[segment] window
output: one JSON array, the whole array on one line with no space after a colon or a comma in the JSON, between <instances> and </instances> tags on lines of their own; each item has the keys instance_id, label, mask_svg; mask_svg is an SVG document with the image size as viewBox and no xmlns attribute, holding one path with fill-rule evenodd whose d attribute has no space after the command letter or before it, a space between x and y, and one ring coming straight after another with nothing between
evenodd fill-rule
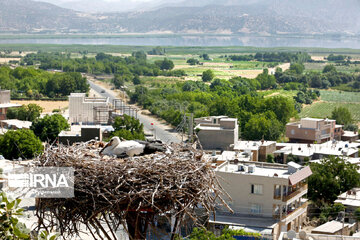
<instances>
[{"instance_id":1,"label":"window","mask_svg":"<svg viewBox=\"0 0 360 240\"><path fill-rule=\"evenodd\" d=\"M292 136L293 135L295 134L295 130L293 128L291 131Z\"/></svg>"},{"instance_id":2,"label":"window","mask_svg":"<svg viewBox=\"0 0 360 240\"><path fill-rule=\"evenodd\" d=\"M253 184L251 186L251 193L254 194L263 194L263 185Z\"/></svg>"},{"instance_id":3,"label":"window","mask_svg":"<svg viewBox=\"0 0 360 240\"><path fill-rule=\"evenodd\" d=\"M280 199L281 197L281 185L274 185L274 199Z\"/></svg>"},{"instance_id":4,"label":"window","mask_svg":"<svg viewBox=\"0 0 360 240\"><path fill-rule=\"evenodd\" d=\"M251 213L254 214L260 214L262 211L262 206L260 204L256 204L252 203L251 206Z\"/></svg>"}]
</instances>

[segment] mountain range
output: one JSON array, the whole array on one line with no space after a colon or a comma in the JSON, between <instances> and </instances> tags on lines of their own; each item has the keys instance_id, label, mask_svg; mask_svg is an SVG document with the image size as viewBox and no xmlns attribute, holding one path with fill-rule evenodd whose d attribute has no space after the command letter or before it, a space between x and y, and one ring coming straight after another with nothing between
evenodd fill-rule
<instances>
[{"instance_id":1,"label":"mountain range","mask_svg":"<svg viewBox=\"0 0 360 240\"><path fill-rule=\"evenodd\" d=\"M0 0L0 32L15 33L124 33L181 33L248 34L268 35L285 34L328 34L349 35L360 34L360 0L274 0L191 0L154 0L150 2L130 1L109 2L104 0L70 0L58 2L58 6L51 3L28 0ZM87 5L87 9L75 6ZM95 8L103 11L93 11ZM125 11L120 12L119 7ZM51 2L56 0L45 0Z\"/></svg>"}]
</instances>

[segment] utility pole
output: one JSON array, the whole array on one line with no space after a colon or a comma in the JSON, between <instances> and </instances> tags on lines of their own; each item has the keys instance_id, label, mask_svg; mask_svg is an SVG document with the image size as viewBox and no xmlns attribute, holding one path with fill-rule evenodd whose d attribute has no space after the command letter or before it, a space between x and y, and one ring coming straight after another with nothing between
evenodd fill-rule
<instances>
[{"instance_id":1,"label":"utility pole","mask_svg":"<svg viewBox=\"0 0 360 240\"><path fill-rule=\"evenodd\" d=\"M344 240L344 231L345 217L345 211L343 211L341 212L342 216L342 228L341 232L342 240Z\"/></svg>"},{"instance_id":2,"label":"utility pole","mask_svg":"<svg viewBox=\"0 0 360 240\"><path fill-rule=\"evenodd\" d=\"M192 144L193 142L193 127L194 129L193 124L193 113L191 113L189 119L190 117L189 122L189 139Z\"/></svg>"}]
</instances>

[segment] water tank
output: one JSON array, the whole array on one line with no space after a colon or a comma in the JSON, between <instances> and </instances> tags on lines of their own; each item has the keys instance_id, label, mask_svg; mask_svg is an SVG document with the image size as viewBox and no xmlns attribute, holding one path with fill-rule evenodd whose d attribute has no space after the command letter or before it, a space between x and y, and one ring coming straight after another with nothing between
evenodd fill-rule
<instances>
[{"instance_id":1,"label":"water tank","mask_svg":"<svg viewBox=\"0 0 360 240\"><path fill-rule=\"evenodd\" d=\"M249 165L248 168L248 173L254 173L255 172L256 166L254 165Z\"/></svg>"}]
</instances>

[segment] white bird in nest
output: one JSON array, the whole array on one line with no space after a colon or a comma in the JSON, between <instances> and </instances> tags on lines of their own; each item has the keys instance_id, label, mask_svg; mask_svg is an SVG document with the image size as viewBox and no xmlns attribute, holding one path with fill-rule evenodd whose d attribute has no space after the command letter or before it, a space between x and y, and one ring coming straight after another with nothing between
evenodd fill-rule
<instances>
[{"instance_id":1,"label":"white bird in nest","mask_svg":"<svg viewBox=\"0 0 360 240\"><path fill-rule=\"evenodd\" d=\"M159 151L164 152L166 149L161 142L151 142L136 140L127 140L123 141L118 137L113 137L109 142L100 152L100 154L121 157L125 157L127 156L132 157L136 155L150 154Z\"/></svg>"}]
</instances>

